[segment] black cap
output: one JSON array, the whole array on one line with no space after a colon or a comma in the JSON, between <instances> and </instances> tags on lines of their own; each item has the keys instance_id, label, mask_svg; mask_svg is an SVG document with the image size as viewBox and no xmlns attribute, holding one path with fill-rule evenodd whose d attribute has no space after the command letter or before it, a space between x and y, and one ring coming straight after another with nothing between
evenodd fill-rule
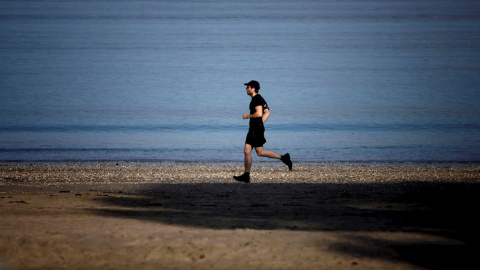
<instances>
[{"instance_id":1,"label":"black cap","mask_svg":"<svg viewBox=\"0 0 480 270\"><path fill-rule=\"evenodd\" d=\"M249 86L256 89L256 91L260 90L260 86L259 82L255 81L256 80L252 80L249 82L244 84L245 86Z\"/></svg>"}]
</instances>

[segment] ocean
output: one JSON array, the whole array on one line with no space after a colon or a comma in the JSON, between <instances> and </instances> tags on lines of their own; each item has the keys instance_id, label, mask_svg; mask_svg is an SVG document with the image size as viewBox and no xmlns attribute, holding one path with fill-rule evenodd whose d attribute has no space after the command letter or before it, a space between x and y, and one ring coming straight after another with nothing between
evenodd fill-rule
<instances>
[{"instance_id":1,"label":"ocean","mask_svg":"<svg viewBox=\"0 0 480 270\"><path fill-rule=\"evenodd\" d=\"M480 156L480 2L463 0L432 1L426 0L365 0L235 1L231 0L191 1L87 1L67 0L63 1L0 1L0 163L47 162L223 162L242 163L245 138L249 121L241 119L250 102L243 84L255 79L261 83L260 93L269 104L271 115L265 125L267 144L263 147L282 154L289 152L294 162L415 163L433 162L462 163L479 163ZM269 161L264 158L254 157L254 161Z\"/></svg>"}]
</instances>

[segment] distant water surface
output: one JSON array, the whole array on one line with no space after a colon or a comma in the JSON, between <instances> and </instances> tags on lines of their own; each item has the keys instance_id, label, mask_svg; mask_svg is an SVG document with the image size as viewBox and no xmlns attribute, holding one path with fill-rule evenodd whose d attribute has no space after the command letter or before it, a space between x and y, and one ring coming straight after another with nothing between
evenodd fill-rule
<instances>
[{"instance_id":1,"label":"distant water surface","mask_svg":"<svg viewBox=\"0 0 480 270\"><path fill-rule=\"evenodd\" d=\"M290 152L295 161L410 162L480 162L480 1L306 1L113 1L0 1L0 162L56 161L242 161L244 141L249 122L241 118L250 101L243 84L253 79L261 82L260 94L268 101L272 114L266 125L267 148L281 153Z\"/></svg>"}]
</instances>

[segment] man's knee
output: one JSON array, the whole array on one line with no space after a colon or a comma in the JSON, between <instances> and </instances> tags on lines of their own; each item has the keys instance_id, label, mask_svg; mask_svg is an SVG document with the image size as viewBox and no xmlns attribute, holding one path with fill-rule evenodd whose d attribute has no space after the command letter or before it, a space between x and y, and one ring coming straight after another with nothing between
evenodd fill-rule
<instances>
[{"instance_id":1,"label":"man's knee","mask_svg":"<svg viewBox=\"0 0 480 270\"><path fill-rule=\"evenodd\" d=\"M254 149L256 150L257 155L261 157L265 156L265 151L262 149L258 148Z\"/></svg>"},{"instance_id":2,"label":"man's knee","mask_svg":"<svg viewBox=\"0 0 480 270\"><path fill-rule=\"evenodd\" d=\"M244 149L245 156L246 155L251 155L252 149L252 147L248 145L246 145Z\"/></svg>"}]
</instances>

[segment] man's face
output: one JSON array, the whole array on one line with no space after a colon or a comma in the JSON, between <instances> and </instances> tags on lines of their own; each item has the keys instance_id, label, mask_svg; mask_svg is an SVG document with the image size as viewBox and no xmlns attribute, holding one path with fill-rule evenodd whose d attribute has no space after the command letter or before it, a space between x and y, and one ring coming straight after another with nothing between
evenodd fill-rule
<instances>
[{"instance_id":1,"label":"man's face","mask_svg":"<svg viewBox=\"0 0 480 270\"><path fill-rule=\"evenodd\" d=\"M255 88L250 87L252 86L248 86L246 87L247 95L251 95L250 96L254 93L255 93Z\"/></svg>"}]
</instances>

